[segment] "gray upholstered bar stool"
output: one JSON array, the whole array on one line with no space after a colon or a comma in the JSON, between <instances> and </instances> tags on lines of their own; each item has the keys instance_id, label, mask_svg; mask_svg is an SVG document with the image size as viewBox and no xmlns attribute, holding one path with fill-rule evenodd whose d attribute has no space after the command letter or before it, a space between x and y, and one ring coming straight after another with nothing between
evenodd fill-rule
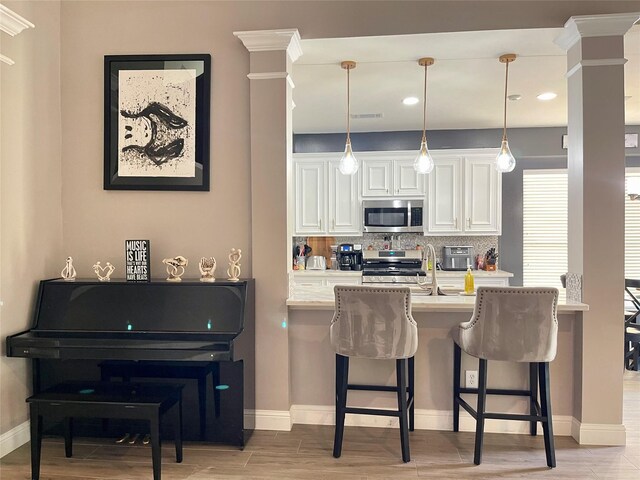
<instances>
[{"instance_id":1,"label":"gray upholstered bar stool","mask_svg":"<svg viewBox=\"0 0 640 480\"><path fill-rule=\"evenodd\" d=\"M553 434L549 386L549 363L556 357L557 343L557 310L558 290L553 288L498 287L479 287L472 319L454 328L452 332L454 343L454 402L454 431L459 431L459 406L465 408L476 420L476 430L474 462L478 466L481 461L485 419L510 419L530 422L530 434L537 435L537 422L542 422L547 463L550 468L556 466ZM519 362L529 362L530 390L487 389L487 364L488 360ZM486 413L486 394L525 396L530 398L530 415L521 414ZM460 388L461 351L479 359L478 388ZM461 394L478 394L476 411L471 406L461 398ZM538 378L540 390L540 403L538 403Z\"/></svg>"},{"instance_id":2,"label":"gray upholstered bar stool","mask_svg":"<svg viewBox=\"0 0 640 480\"><path fill-rule=\"evenodd\" d=\"M336 421L333 456L337 458L341 456L345 417L347 413L393 416L399 416L402 457L404 462L410 462L410 455L408 431L414 428L414 357L418 344L417 326L411 314L411 298L409 288L385 288L350 286L335 286L335 314L330 327L331 343L336 353ZM348 383L349 357L396 360L397 386L355 385ZM396 392L398 401L398 410L347 407L347 390L363 390ZM407 380L407 366L409 371Z\"/></svg>"}]
</instances>

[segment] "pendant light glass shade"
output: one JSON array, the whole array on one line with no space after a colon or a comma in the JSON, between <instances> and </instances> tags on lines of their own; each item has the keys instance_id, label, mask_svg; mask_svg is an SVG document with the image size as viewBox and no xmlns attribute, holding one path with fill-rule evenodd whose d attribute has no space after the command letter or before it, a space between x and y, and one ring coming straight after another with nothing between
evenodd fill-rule
<instances>
[{"instance_id":1,"label":"pendant light glass shade","mask_svg":"<svg viewBox=\"0 0 640 480\"><path fill-rule=\"evenodd\" d=\"M415 171L419 174L428 174L434 169L434 161L428 150L426 136L426 101L427 79L427 67L434 64L434 58L427 57L419 59L418 64L424 67L424 81L423 104L423 134L420 149L413 165Z\"/></svg>"},{"instance_id":2,"label":"pendant light glass shade","mask_svg":"<svg viewBox=\"0 0 640 480\"><path fill-rule=\"evenodd\" d=\"M507 139L502 141L502 142L500 151L496 159L496 168L498 172L503 173L508 173L514 170L516 165L516 161L510 150Z\"/></svg>"},{"instance_id":3,"label":"pendant light glass shade","mask_svg":"<svg viewBox=\"0 0 640 480\"><path fill-rule=\"evenodd\" d=\"M434 162L428 150L427 145L426 139L424 139L421 144L420 150L415 160L413 165L416 172L420 174L429 174L433 170L434 166Z\"/></svg>"},{"instance_id":4,"label":"pendant light glass shade","mask_svg":"<svg viewBox=\"0 0 640 480\"><path fill-rule=\"evenodd\" d=\"M340 173L346 175L354 175L358 170L359 165L357 160L353 154L350 137L350 70L356 67L356 62L352 61L341 61L341 67L347 71L347 133L345 149L338 166Z\"/></svg>"},{"instance_id":5,"label":"pendant light glass shade","mask_svg":"<svg viewBox=\"0 0 640 480\"><path fill-rule=\"evenodd\" d=\"M346 144L345 150L343 155L340 160L338 168L340 172L345 175L352 175L357 172L359 167L358 162L353 154L350 140L348 140Z\"/></svg>"},{"instance_id":6,"label":"pendant light glass shade","mask_svg":"<svg viewBox=\"0 0 640 480\"><path fill-rule=\"evenodd\" d=\"M516 161L510 150L507 138L506 128L507 122L507 98L508 76L508 70L509 64L515 60L516 56L515 54L506 54L499 57L499 61L505 64L505 77L504 100L503 133L500 151L499 152L496 158L495 165L496 170L500 173L508 173L513 171L516 165Z\"/></svg>"}]
</instances>

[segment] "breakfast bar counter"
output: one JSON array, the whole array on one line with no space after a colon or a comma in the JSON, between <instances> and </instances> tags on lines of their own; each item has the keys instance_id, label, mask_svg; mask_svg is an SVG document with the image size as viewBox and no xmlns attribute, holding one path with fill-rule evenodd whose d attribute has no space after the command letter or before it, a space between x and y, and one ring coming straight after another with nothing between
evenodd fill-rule
<instances>
[{"instance_id":1,"label":"breakfast bar counter","mask_svg":"<svg viewBox=\"0 0 640 480\"><path fill-rule=\"evenodd\" d=\"M412 295L412 312L472 312L475 304L475 295L468 296L453 291L446 295L440 296L428 296L418 287L410 287ZM333 287L323 286L311 286L301 285L294 288L286 302L289 310L329 310L333 311L335 307ZM588 304L567 302L562 291L558 306L558 314L573 313L588 310Z\"/></svg>"},{"instance_id":2,"label":"breakfast bar counter","mask_svg":"<svg viewBox=\"0 0 640 480\"><path fill-rule=\"evenodd\" d=\"M293 423L331 424L335 407L335 354L331 346L329 332L335 308L333 287L322 285L296 285L287 299L290 379L291 391L291 414ZM418 348L415 358L415 381L416 429L450 430L452 426L453 343L450 334L452 328L471 319L476 297L453 294L435 297L424 295L418 287L412 287L412 313L418 327ZM550 366L551 397L553 406L554 430L556 435L574 435L579 441L580 429L576 421L588 397L583 396L581 387L583 348L582 343L583 313L590 308L584 303L569 303L562 297L558 306L558 323L557 356ZM356 359L350 372L350 383L375 384L392 384L396 378L394 362L365 359ZM489 387L523 389L528 387L528 363L489 362ZM372 396L370 392L349 391L349 405L377 408L397 408L395 396L382 393ZM495 412L528 413L529 404L527 398L511 397L490 397L488 403L490 410ZM488 420L487 431L522 433L528 432L529 426L526 422ZM347 424L390 426L388 417L347 416ZM478 370L478 361L463 353L462 364L462 380L464 385L465 371ZM460 430L474 430L475 422L465 412L461 417ZM475 396L469 396L467 401L475 404Z\"/></svg>"}]
</instances>

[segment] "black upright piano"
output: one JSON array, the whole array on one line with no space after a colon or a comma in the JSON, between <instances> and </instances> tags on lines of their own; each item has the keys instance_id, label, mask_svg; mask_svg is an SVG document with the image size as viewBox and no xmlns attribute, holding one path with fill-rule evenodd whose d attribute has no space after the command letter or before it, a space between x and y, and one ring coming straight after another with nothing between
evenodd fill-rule
<instances>
[{"instance_id":1,"label":"black upright piano","mask_svg":"<svg viewBox=\"0 0 640 480\"><path fill-rule=\"evenodd\" d=\"M88 280L65 281L57 279L43 281L39 284L33 329L7 337L7 356L30 358L33 362L33 392L66 380L100 380L100 368L106 365L131 366L133 372L151 368L161 378L163 368L175 378L176 367L191 368L209 367L214 373L205 399L207 412L206 433L199 430L198 400L195 387L185 389L185 439L203 439L244 446L255 424L255 369L254 280L204 282L194 281L170 282L159 280L143 283L134 283L115 280L104 282ZM88 434L100 436L99 425L85 425Z\"/></svg>"}]
</instances>

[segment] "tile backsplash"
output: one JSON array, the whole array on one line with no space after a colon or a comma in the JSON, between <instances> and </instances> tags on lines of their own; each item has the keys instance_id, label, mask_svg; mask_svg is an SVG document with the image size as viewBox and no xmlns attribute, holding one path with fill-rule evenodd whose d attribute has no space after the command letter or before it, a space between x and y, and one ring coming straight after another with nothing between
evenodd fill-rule
<instances>
[{"instance_id":1,"label":"tile backsplash","mask_svg":"<svg viewBox=\"0 0 640 480\"><path fill-rule=\"evenodd\" d=\"M416 245L421 245L432 244L435 250L437 258L441 259L443 247L452 245L461 246L472 246L474 249L474 255L483 254L492 247L498 249L498 236L425 236L421 234L404 233L404 234L394 234L393 248L397 250L405 250L416 249ZM371 245L375 250L382 250L386 244L391 248L391 242L384 238L390 238L390 234L384 233L364 233L363 236L351 237L335 237L335 244L348 243L361 244L364 249ZM293 237L293 246L307 243L307 237Z\"/></svg>"}]
</instances>

